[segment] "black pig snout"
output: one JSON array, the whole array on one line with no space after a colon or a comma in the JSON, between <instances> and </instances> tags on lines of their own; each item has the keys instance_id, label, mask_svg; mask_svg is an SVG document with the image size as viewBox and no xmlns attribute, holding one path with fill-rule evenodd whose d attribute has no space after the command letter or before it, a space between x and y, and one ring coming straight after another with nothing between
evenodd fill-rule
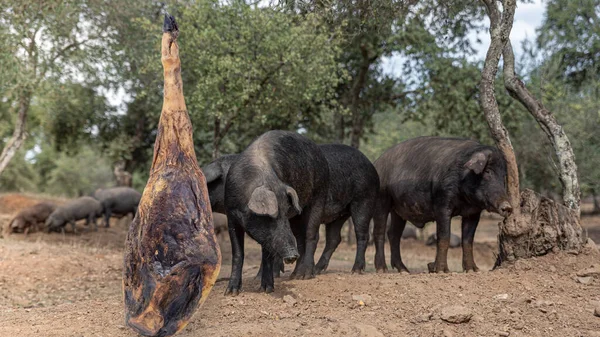
<instances>
[{"instance_id":1,"label":"black pig snout","mask_svg":"<svg viewBox=\"0 0 600 337\"><path fill-rule=\"evenodd\" d=\"M295 262L299 257L299 254L297 252L292 255L285 257L284 256L284 261L286 264L290 264Z\"/></svg>"},{"instance_id":2,"label":"black pig snout","mask_svg":"<svg viewBox=\"0 0 600 337\"><path fill-rule=\"evenodd\" d=\"M498 209L501 216L506 217L512 214L513 208L509 202L507 201L502 201L499 206Z\"/></svg>"}]
</instances>

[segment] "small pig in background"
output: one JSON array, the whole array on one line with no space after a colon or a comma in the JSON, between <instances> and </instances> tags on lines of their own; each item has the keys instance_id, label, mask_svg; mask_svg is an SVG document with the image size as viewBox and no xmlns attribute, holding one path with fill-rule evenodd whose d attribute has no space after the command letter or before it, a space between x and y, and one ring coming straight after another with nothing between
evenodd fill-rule
<instances>
[{"instance_id":1,"label":"small pig in background","mask_svg":"<svg viewBox=\"0 0 600 337\"><path fill-rule=\"evenodd\" d=\"M55 204L47 202L42 202L21 210L17 214L9 223L7 230L7 234L14 233L24 233L26 236L32 229L36 231L39 230L39 225L44 223L49 216L56 208Z\"/></svg>"}]
</instances>

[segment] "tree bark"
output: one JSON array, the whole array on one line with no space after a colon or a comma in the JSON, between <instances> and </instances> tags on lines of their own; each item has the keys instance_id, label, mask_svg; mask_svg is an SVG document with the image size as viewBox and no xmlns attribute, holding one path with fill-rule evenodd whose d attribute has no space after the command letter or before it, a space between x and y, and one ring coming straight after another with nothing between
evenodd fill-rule
<instances>
[{"instance_id":1,"label":"tree bark","mask_svg":"<svg viewBox=\"0 0 600 337\"><path fill-rule=\"evenodd\" d=\"M511 235L501 230L499 234L499 254L495 266L499 266L506 261L513 261L517 259L543 255L561 250L577 253L581 251L583 236L583 232L579 222L579 215L576 211L558 203L549 198L540 195L526 188L521 194L521 223L527 224L527 231L519 236Z\"/></svg>"},{"instance_id":2,"label":"tree bark","mask_svg":"<svg viewBox=\"0 0 600 337\"><path fill-rule=\"evenodd\" d=\"M220 126L220 118L216 116L215 115L214 124L213 147L212 158L213 160L217 159L220 155L220 151L219 148L221 139Z\"/></svg>"},{"instance_id":3,"label":"tree bark","mask_svg":"<svg viewBox=\"0 0 600 337\"><path fill-rule=\"evenodd\" d=\"M531 95L517 78L514 72L514 58L509 38L513 23L516 4L516 0L503 0L503 13L498 9L496 0L482 0L486 7L490 22L491 41L482 73L480 102L493 137L498 147L502 151L507 163L507 190L514 212L499 224L499 253L495 266L500 266L503 262L545 254L551 251L564 250L580 251L582 244L582 231L579 222L579 194L575 164L568 161L573 159L572 150L564 133L549 111L545 110ZM528 108L551 139L562 157L561 169L568 174L560 179L565 179L564 189L569 189L570 197L565 197L566 207L529 190L520 193L518 169L514 152L508 133L502 122L494 92L495 88L494 84L501 54L505 59L505 85L512 95ZM572 191L575 185L578 191Z\"/></svg>"},{"instance_id":4,"label":"tree bark","mask_svg":"<svg viewBox=\"0 0 600 337\"><path fill-rule=\"evenodd\" d=\"M516 5L514 0L508 0L504 1L504 12L500 13L495 0L482 0L486 7L490 21L490 28L491 42L485 60L480 87L480 104L484 113L492 135L498 147L503 154L507 164L507 190L513 210L513 214L505 219L505 223L510 224L503 229L517 236L524 229L519 229L517 225L520 214L520 196L518 168L515 155L514 150L507 131L503 124L495 95L495 80L498 69L498 65L503 49L509 38L512 27Z\"/></svg>"},{"instance_id":5,"label":"tree bark","mask_svg":"<svg viewBox=\"0 0 600 337\"><path fill-rule=\"evenodd\" d=\"M569 208L575 210L577 214L580 214L580 189L577 174L577 167L573 150L567 135L562 127L551 112L545 108L543 104L532 95L521 80L517 76L515 72L513 48L509 40L504 48L503 54L504 62L504 83L506 88L512 97L518 100L531 114L537 121L541 128L546 134L553 146L558 160L558 167L559 179L563 188L563 202Z\"/></svg>"},{"instance_id":6,"label":"tree bark","mask_svg":"<svg viewBox=\"0 0 600 337\"><path fill-rule=\"evenodd\" d=\"M342 144L344 143L345 134L344 129L344 117L342 113L338 111L336 111L334 115L334 119L335 133L336 137L335 138L336 142Z\"/></svg>"},{"instance_id":7,"label":"tree bark","mask_svg":"<svg viewBox=\"0 0 600 337\"><path fill-rule=\"evenodd\" d=\"M31 97L32 93L27 90L21 93L19 100L18 114L14 132L0 155L0 176L5 169L10 161L22 145L26 137L26 125L28 112L31 101Z\"/></svg>"},{"instance_id":8,"label":"tree bark","mask_svg":"<svg viewBox=\"0 0 600 337\"><path fill-rule=\"evenodd\" d=\"M115 176L117 182L117 186L130 187L132 187L132 175L124 169L126 165L125 160L118 160L114 165L114 170L113 172Z\"/></svg>"},{"instance_id":9,"label":"tree bark","mask_svg":"<svg viewBox=\"0 0 600 337\"><path fill-rule=\"evenodd\" d=\"M600 214L600 204L598 201L596 193L595 188L592 188L591 191L592 196L593 200L593 205L594 205L593 209L592 214Z\"/></svg>"},{"instance_id":10,"label":"tree bark","mask_svg":"<svg viewBox=\"0 0 600 337\"><path fill-rule=\"evenodd\" d=\"M364 125L364 120L360 106L360 95L365 86L370 66L377 58L377 56L370 56L369 51L366 46L363 45L359 48L361 49L362 61L358 73L351 90L350 108L352 115L351 146L358 149L360 145L360 137L362 136Z\"/></svg>"}]
</instances>

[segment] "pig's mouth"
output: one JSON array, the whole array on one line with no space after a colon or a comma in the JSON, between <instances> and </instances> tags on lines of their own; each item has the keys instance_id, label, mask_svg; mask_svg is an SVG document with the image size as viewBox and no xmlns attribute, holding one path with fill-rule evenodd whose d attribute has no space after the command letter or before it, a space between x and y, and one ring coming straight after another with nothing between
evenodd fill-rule
<instances>
[{"instance_id":1,"label":"pig's mouth","mask_svg":"<svg viewBox=\"0 0 600 337\"><path fill-rule=\"evenodd\" d=\"M511 215L513 211L513 207L511 205L508 201L504 200L499 203L495 208L494 206L495 209L490 211L495 212L504 217L507 217Z\"/></svg>"},{"instance_id":2,"label":"pig's mouth","mask_svg":"<svg viewBox=\"0 0 600 337\"><path fill-rule=\"evenodd\" d=\"M284 261L286 264L290 264L295 262L299 257L300 256L296 253L293 253L295 254L285 257L284 256Z\"/></svg>"}]
</instances>

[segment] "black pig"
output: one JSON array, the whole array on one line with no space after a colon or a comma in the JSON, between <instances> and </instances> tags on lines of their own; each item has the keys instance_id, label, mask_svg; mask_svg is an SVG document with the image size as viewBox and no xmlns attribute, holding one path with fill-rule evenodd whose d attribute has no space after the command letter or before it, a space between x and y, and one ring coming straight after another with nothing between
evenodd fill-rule
<instances>
[{"instance_id":1,"label":"black pig","mask_svg":"<svg viewBox=\"0 0 600 337\"><path fill-rule=\"evenodd\" d=\"M379 185L379 178L376 170L368 158L355 148L340 144L326 144L319 146L328 162L329 172L328 196L321 222L326 224L326 243L323 253L316 266L316 272L320 273L326 269L333 253L341 241L341 230L344 223L348 218L352 216L357 242L357 248L355 262L352 271L361 273L365 267L365 252L367 247L369 235L369 225L374 212Z\"/></svg>"},{"instance_id":2,"label":"black pig","mask_svg":"<svg viewBox=\"0 0 600 337\"><path fill-rule=\"evenodd\" d=\"M109 227L109 221L111 216L115 215L120 216L124 216L131 213L134 217L141 198L141 193L132 188L126 187L115 187L113 188L99 189L94 192L92 196L102 204L105 221L105 227Z\"/></svg>"},{"instance_id":3,"label":"black pig","mask_svg":"<svg viewBox=\"0 0 600 337\"><path fill-rule=\"evenodd\" d=\"M340 144L325 144L319 146L328 163L329 171L328 197L321 220L321 224L326 224L326 246L315 268L316 274L326 270L332 255L341 241L341 227L351 215L354 222L357 241L357 250L353 272L362 272L365 267L365 253L369 235L368 230L375 206L376 198L379 187L379 178L373 164L359 151L349 146ZM225 178L231 164L236 160L238 155L226 155L205 166L203 170L207 176L211 204L216 207L224 203L224 195L220 190L224 184ZM279 272L284 270L275 260L275 277L279 276ZM262 276L262 264L258 274ZM218 211L214 207L212 211Z\"/></svg>"},{"instance_id":4,"label":"black pig","mask_svg":"<svg viewBox=\"0 0 600 337\"><path fill-rule=\"evenodd\" d=\"M206 179L212 211L225 214L226 213L224 200L225 184L225 179L232 163L238 158L239 154L233 154L229 155L224 155L210 163L202 167L202 170L206 178Z\"/></svg>"},{"instance_id":5,"label":"black pig","mask_svg":"<svg viewBox=\"0 0 600 337\"><path fill-rule=\"evenodd\" d=\"M450 237L450 221L453 216L462 216L463 271L479 271L473 259L473 238L483 209L505 216L513 212L505 188L506 174L506 164L503 156L497 148L483 145L475 141L463 139L432 137L419 137L401 143L389 149L376 160L374 164L379 174L381 185L377 210L374 216L374 232L376 248L375 266L377 271L387 271L384 253L385 223L389 212L392 216L392 223L388 232L391 248L391 266L399 271L409 272L400 256L400 238L407 220L421 229L426 222L435 221L438 238L435 262L428 263L429 272L448 272L447 255Z\"/></svg>"},{"instance_id":6,"label":"black pig","mask_svg":"<svg viewBox=\"0 0 600 337\"><path fill-rule=\"evenodd\" d=\"M47 231L55 231L60 229L64 231L64 227L67 223L71 224L73 233L75 233L75 222L82 219L86 219L86 225L93 223L96 231L97 229L96 218L102 216L103 208L99 201L91 197L84 196L70 201L63 205L56 208L47 219L45 223Z\"/></svg>"},{"instance_id":7,"label":"black pig","mask_svg":"<svg viewBox=\"0 0 600 337\"><path fill-rule=\"evenodd\" d=\"M299 278L314 277L314 255L318 238L318 231L327 195L327 186L329 175L328 164L322 152L314 142L296 133L284 131L269 131L254 140L230 167L225 184L225 205L232 248L232 273L225 294L237 295L241 287L244 255L244 231L262 246L262 257L263 270L260 289L270 293L274 288L273 271L273 259L282 257L286 263L292 263L300 257L293 274Z\"/></svg>"},{"instance_id":8,"label":"black pig","mask_svg":"<svg viewBox=\"0 0 600 337\"><path fill-rule=\"evenodd\" d=\"M227 174L231 165L239 156L239 154L230 154L221 156L210 163L202 167L202 170L206 178L210 202L213 213L213 219L215 227L215 232L218 236L220 232L220 225L224 224L224 229L227 230L227 221L226 216L223 222L219 213L226 214L224 198L225 182ZM285 270L284 265L281 259L275 259L274 272L274 277L280 277L282 272ZM256 277L261 279L262 275L262 264Z\"/></svg>"}]
</instances>

